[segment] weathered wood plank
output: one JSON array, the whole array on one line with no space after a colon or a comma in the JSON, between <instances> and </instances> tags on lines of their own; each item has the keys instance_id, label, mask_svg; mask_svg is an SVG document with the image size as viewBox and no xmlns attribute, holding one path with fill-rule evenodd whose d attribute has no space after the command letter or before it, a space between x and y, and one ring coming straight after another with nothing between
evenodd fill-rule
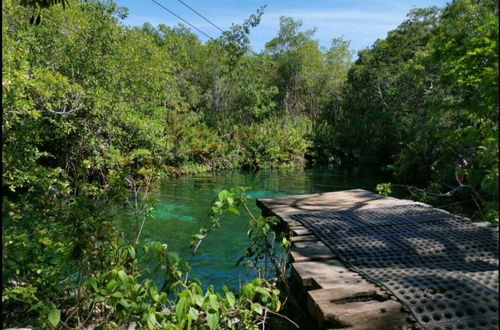
<instances>
[{"instance_id":1,"label":"weathered wood plank","mask_svg":"<svg viewBox=\"0 0 500 330\"><path fill-rule=\"evenodd\" d=\"M320 241L303 241L293 243L290 253L293 262L299 262L321 260L327 260L334 259L335 257L331 250L323 243Z\"/></svg>"},{"instance_id":2,"label":"weathered wood plank","mask_svg":"<svg viewBox=\"0 0 500 330\"><path fill-rule=\"evenodd\" d=\"M311 234L306 234L308 235L304 235L294 236L290 237L290 239L292 243L294 242L311 241L319 241L319 240L315 235Z\"/></svg>"},{"instance_id":3,"label":"weathered wood plank","mask_svg":"<svg viewBox=\"0 0 500 330\"><path fill-rule=\"evenodd\" d=\"M291 275L293 280L306 291L310 289L321 289L334 288L339 286L351 284L358 284L368 283L357 273L349 270L340 262L336 260L330 260L326 261L314 261L293 263L291 266Z\"/></svg>"},{"instance_id":4,"label":"weathered wood plank","mask_svg":"<svg viewBox=\"0 0 500 330\"><path fill-rule=\"evenodd\" d=\"M309 211L340 210L355 209L364 209L392 205L402 205L414 203L413 201L403 200L390 197L386 197L372 192L360 189L355 189L343 191L315 194L287 196L269 199L258 199L257 204L260 208L277 216L283 218L287 215Z\"/></svg>"},{"instance_id":5,"label":"weathered wood plank","mask_svg":"<svg viewBox=\"0 0 500 330\"><path fill-rule=\"evenodd\" d=\"M314 234L311 231L303 226L295 226L291 228L292 237L293 236L297 236L310 235Z\"/></svg>"},{"instance_id":6,"label":"weathered wood plank","mask_svg":"<svg viewBox=\"0 0 500 330\"><path fill-rule=\"evenodd\" d=\"M386 294L369 283L365 283L362 285L347 285L329 289L322 289L309 291L307 304L310 314L315 316L319 326L333 329L344 328L363 330L392 329L402 329L406 324L407 315L402 309L402 304L394 300L390 300Z\"/></svg>"}]
</instances>

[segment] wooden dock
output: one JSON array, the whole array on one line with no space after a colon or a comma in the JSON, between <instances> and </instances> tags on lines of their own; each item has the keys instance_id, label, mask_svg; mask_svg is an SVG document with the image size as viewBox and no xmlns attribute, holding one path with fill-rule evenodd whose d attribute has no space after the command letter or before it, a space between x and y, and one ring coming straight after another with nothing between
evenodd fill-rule
<instances>
[{"instance_id":1,"label":"wooden dock","mask_svg":"<svg viewBox=\"0 0 500 330\"><path fill-rule=\"evenodd\" d=\"M383 196L361 189L317 194L288 196L270 199L258 199L257 204L267 216L276 216L286 223L291 230L291 282L296 300L305 302L305 307L320 329L410 329L414 328L437 329L498 329L498 228L487 224L476 224L425 204ZM474 303L474 295L484 300Z\"/></svg>"}]
</instances>

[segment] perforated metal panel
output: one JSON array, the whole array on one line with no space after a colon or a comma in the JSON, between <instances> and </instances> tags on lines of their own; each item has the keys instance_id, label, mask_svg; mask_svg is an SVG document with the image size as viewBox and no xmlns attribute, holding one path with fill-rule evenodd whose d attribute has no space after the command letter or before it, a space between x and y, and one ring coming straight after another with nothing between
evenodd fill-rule
<instances>
[{"instance_id":1,"label":"perforated metal panel","mask_svg":"<svg viewBox=\"0 0 500 330\"><path fill-rule=\"evenodd\" d=\"M427 329L498 329L498 228L474 224L468 219L420 204L410 204L388 207L381 207L363 210L357 209L338 211L309 212L290 216L315 233L333 252L344 263L362 275L384 287L405 306L418 324Z\"/></svg>"}]
</instances>

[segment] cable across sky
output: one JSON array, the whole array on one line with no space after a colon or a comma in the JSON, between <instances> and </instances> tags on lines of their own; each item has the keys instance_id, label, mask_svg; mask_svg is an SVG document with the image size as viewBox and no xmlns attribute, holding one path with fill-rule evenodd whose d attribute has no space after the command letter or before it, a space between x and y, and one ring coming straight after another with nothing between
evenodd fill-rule
<instances>
[{"instance_id":1,"label":"cable across sky","mask_svg":"<svg viewBox=\"0 0 500 330\"><path fill-rule=\"evenodd\" d=\"M201 30L196 27L180 16L163 5L155 0L150 0L152 1L156 4L163 9L167 11L185 23L205 36L210 39L214 39L213 38Z\"/></svg>"},{"instance_id":2,"label":"cable across sky","mask_svg":"<svg viewBox=\"0 0 500 330\"><path fill-rule=\"evenodd\" d=\"M210 20L204 16L187 4L184 1L180 0L176 0L188 8L202 18L216 28L221 32L224 32L224 30L222 29Z\"/></svg>"}]
</instances>

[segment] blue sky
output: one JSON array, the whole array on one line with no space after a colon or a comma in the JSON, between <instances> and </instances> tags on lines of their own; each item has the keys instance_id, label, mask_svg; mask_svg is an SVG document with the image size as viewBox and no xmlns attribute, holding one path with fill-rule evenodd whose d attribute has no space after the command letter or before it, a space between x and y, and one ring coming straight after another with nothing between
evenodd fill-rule
<instances>
[{"instance_id":1,"label":"blue sky","mask_svg":"<svg viewBox=\"0 0 500 330\"><path fill-rule=\"evenodd\" d=\"M340 37L351 41L351 47L355 52L370 46L378 39L384 38L389 31L395 28L405 19L406 15L411 8L426 7L434 5L441 7L450 1L442 0L318 0L314 1L300 0L190 0L182 0L223 29L229 28L232 23L240 23L262 5L267 5L260 25L251 31L250 38L253 50L259 52L264 48L265 43L275 37L279 28L279 19L282 15L289 16L303 21L303 30L317 27L316 37L324 47L328 47L333 38ZM152 0L117 0L117 4L129 8L129 15L123 24L130 25L141 25L147 21L155 26L159 24L174 25L180 23L179 19L156 5ZM176 0L156 0L210 36L217 37L220 32L214 27L191 11ZM203 40L208 40L205 36L193 30Z\"/></svg>"}]
</instances>

